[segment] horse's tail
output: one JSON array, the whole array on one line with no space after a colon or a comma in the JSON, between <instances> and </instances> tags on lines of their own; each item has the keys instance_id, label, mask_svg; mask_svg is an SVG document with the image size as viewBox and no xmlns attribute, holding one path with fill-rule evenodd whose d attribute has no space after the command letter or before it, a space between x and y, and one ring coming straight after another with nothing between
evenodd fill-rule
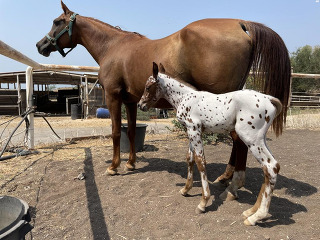
<instances>
[{"instance_id":1,"label":"horse's tail","mask_svg":"<svg viewBox=\"0 0 320 240\"><path fill-rule=\"evenodd\" d=\"M273 128L277 136L281 134L286 120L286 116L290 91L291 66L288 51L281 37L271 29L259 23L247 21L244 21L240 23L243 29L248 32L249 35L252 40L252 52L250 65L248 71L249 73L250 67L253 73L254 85L260 88L260 90L279 99L283 105L282 111L273 122Z\"/></svg>"}]
</instances>

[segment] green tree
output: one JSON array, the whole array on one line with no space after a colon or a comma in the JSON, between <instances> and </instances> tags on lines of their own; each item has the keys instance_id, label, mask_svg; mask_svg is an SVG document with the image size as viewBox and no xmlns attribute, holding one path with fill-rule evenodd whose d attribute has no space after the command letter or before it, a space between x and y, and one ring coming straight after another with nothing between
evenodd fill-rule
<instances>
[{"instance_id":1,"label":"green tree","mask_svg":"<svg viewBox=\"0 0 320 240\"><path fill-rule=\"evenodd\" d=\"M296 52L291 53L291 64L293 68L293 72L300 73L307 73L320 74L320 46L311 47L307 45L299 48ZM292 92L319 92L320 88L320 81L317 79L301 79L295 78L292 82Z\"/></svg>"}]
</instances>

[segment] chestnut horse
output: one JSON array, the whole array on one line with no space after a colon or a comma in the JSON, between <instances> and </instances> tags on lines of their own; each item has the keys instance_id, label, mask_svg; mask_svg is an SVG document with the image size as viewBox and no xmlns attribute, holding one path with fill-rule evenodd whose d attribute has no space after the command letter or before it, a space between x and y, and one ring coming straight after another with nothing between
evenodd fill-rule
<instances>
[{"instance_id":1,"label":"chestnut horse","mask_svg":"<svg viewBox=\"0 0 320 240\"><path fill-rule=\"evenodd\" d=\"M53 21L52 29L46 36L37 43L39 53L48 57L52 51L58 51L65 56L63 49L68 48L72 49L79 44L84 46L100 66L99 81L105 90L106 100L112 122L113 156L112 162L106 171L111 175L116 174L120 164L121 104L126 106L128 125L128 135L130 142L130 150L129 159L125 165L128 170L134 170L136 158L134 142L137 110L137 104L143 93L145 84L150 72L152 62L160 62L164 64L169 75L188 83L200 90L204 90L214 93L225 93L243 88L250 70L254 72L255 83L259 85L262 91L279 99L284 107L282 113L273 121L273 128L278 136L281 133L285 119L289 93L291 69L288 52L284 43L277 33L262 24L248 21L232 19L206 19L193 22L177 32L167 37L156 40L151 40L144 36L134 32L127 32L95 19L79 15L69 10L65 4L61 1L63 13ZM215 181L225 183L231 179L234 171L245 171L248 148L236 135L232 134L233 142L232 154L225 172ZM224 199L230 195L231 199L237 196L235 191L224 192ZM159 101L157 107L169 107L168 103L164 101Z\"/></svg>"}]
</instances>

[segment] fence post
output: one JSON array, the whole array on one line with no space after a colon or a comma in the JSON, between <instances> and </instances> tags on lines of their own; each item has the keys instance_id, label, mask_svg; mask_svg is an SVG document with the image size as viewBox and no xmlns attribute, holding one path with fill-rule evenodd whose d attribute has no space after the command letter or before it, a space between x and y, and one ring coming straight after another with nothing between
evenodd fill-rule
<instances>
[{"instance_id":1,"label":"fence post","mask_svg":"<svg viewBox=\"0 0 320 240\"><path fill-rule=\"evenodd\" d=\"M26 102L27 106L26 108L28 112L33 106L33 68L29 66L26 71ZM27 137L27 145L29 149L33 149L34 147L34 113L31 113L28 115L29 125Z\"/></svg>"},{"instance_id":2,"label":"fence post","mask_svg":"<svg viewBox=\"0 0 320 240\"><path fill-rule=\"evenodd\" d=\"M88 83L88 79L87 75L84 75L85 79L85 99L86 103L85 112L84 119L87 119L89 114L89 94Z\"/></svg>"},{"instance_id":3,"label":"fence post","mask_svg":"<svg viewBox=\"0 0 320 240\"><path fill-rule=\"evenodd\" d=\"M292 78L293 73L293 69L291 66L290 84L289 91L289 97L287 107L289 108L291 106L292 96L292 82L293 76Z\"/></svg>"},{"instance_id":4,"label":"fence post","mask_svg":"<svg viewBox=\"0 0 320 240\"><path fill-rule=\"evenodd\" d=\"M19 76L19 74L17 74L17 87L18 101L17 100L18 108L18 112L20 116L22 113L22 109L21 94L21 86Z\"/></svg>"}]
</instances>

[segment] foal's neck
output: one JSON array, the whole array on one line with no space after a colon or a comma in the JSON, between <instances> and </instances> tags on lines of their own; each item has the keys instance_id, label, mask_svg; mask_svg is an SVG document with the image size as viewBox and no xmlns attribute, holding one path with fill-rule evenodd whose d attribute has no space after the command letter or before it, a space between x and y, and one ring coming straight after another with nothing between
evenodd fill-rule
<instances>
[{"instance_id":1,"label":"foal's neck","mask_svg":"<svg viewBox=\"0 0 320 240\"><path fill-rule=\"evenodd\" d=\"M183 98L188 94L195 92L195 90L188 86L174 79L167 76L168 75L161 74L159 84L160 82L160 90L163 97L164 98L173 106L177 109Z\"/></svg>"}]
</instances>

